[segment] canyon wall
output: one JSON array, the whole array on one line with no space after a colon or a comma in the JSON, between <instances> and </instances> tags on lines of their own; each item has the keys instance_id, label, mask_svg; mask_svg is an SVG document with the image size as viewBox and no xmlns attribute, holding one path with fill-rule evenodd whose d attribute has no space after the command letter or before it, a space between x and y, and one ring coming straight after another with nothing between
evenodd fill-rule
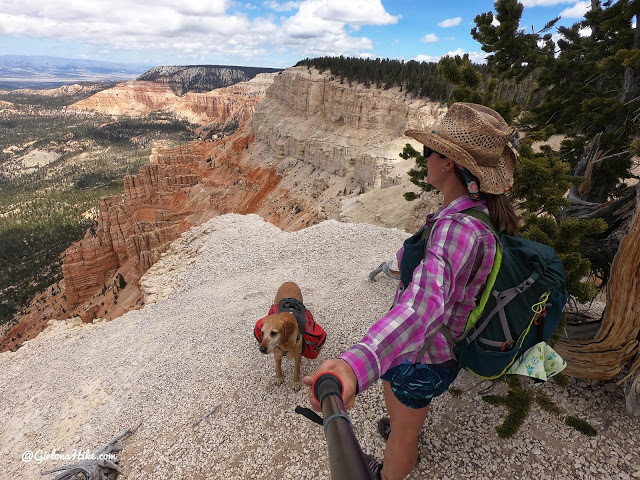
<instances>
[{"instance_id":1,"label":"canyon wall","mask_svg":"<svg viewBox=\"0 0 640 480\"><path fill-rule=\"evenodd\" d=\"M257 143L266 145L270 154L278 162L288 157L305 162L326 172L342 177L351 177L361 185L374 188L383 188L399 182L392 166L398 162L398 141L407 128L426 128L444 113L444 107L437 103L427 102L406 96L396 88L385 90L365 87L361 84L348 85L331 79L330 75L296 66L275 77L273 84L264 100L256 108L252 120Z\"/></svg>"},{"instance_id":2,"label":"canyon wall","mask_svg":"<svg viewBox=\"0 0 640 480\"><path fill-rule=\"evenodd\" d=\"M167 108L175 102L176 96L167 85L146 81L138 81L132 80L101 91L92 96L74 103L67 108L71 110L79 111L88 110L110 115L127 115L136 116Z\"/></svg>"},{"instance_id":3,"label":"canyon wall","mask_svg":"<svg viewBox=\"0 0 640 480\"><path fill-rule=\"evenodd\" d=\"M149 164L142 167L138 175L124 177L124 196L102 198L99 203L98 228L96 236L87 235L84 240L73 245L63 253L63 270L68 307L73 308L93 294L96 287L104 285L120 267L129 262L131 278L137 278L150 267L169 243L188 227L182 220L193 212L185 203L185 196L182 190L197 184L199 180L198 163L209 147L205 142L159 152L154 150Z\"/></svg>"},{"instance_id":4,"label":"canyon wall","mask_svg":"<svg viewBox=\"0 0 640 480\"><path fill-rule=\"evenodd\" d=\"M443 105L409 97L396 88L387 90L338 83L326 74L304 68L292 68L279 74L261 74L252 81L205 94L189 93L178 99L166 86L145 82L131 82L88 98L83 105L108 113L148 111L154 107L186 114L181 102L187 102L191 117L228 118L229 114L246 121L234 134L218 141L199 141L175 148L154 150L147 165L124 179L124 195L100 199L97 231L68 248L62 256L64 280L35 299L27 313L7 335L0 348L12 350L44 329L48 320L78 316L84 321L114 318L132 308L138 308L145 302L139 279L185 230L223 213L256 213L284 230L297 230L333 217L412 230L408 220L422 222L423 210L416 216L401 194L412 188L406 173L414 160L402 160L398 155L406 143L415 143L401 133L408 128L426 128L445 112ZM145 284L145 290L156 288Z\"/></svg>"}]
</instances>

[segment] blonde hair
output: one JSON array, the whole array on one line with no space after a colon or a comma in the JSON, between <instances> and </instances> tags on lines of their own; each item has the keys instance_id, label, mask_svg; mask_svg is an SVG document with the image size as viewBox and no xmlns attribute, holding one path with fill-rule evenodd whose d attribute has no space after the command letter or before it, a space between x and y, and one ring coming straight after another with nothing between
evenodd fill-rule
<instances>
[{"instance_id":1,"label":"blonde hair","mask_svg":"<svg viewBox=\"0 0 640 480\"><path fill-rule=\"evenodd\" d=\"M489 210L489 215L493 224L494 224L499 231L503 231L509 235L517 235L519 228L519 218L511 202L505 194L493 194L485 193L487 201L487 206Z\"/></svg>"}]
</instances>

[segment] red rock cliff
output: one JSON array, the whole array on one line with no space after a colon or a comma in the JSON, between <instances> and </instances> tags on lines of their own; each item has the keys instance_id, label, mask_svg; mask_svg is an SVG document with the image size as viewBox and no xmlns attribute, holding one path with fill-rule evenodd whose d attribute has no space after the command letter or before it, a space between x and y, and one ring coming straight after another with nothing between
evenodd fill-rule
<instances>
[{"instance_id":1,"label":"red rock cliff","mask_svg":"<svg viewBox=\"0 0 640 480\"><path fill-rule=\"evenodd\" d=\"M84 239L70 246L62 255L64 280L34 300L27 313L14 328L9 331L2 343L2 351L16 349L23 341L34 337L45 328L47 320L80 316L85 323L97 318L115 318L130 309L140 307L143 302L138 280L182 232L216 215L231 212L253 213L281 179L273 170L243 166L240 161L253 137L237 134L219 142L197 142L171 149L154 151L149 164L142 167L137 175L125 177L123 196L101 198L99 202L98 228L95 237L88 232Z\"/></svg>"},{"instance_id":2,"label":"red rock cliff","mask_svg":"<svg viewBox=\"0 0 640 480\"><path fill-rule=\"evenodd\" d=\"M2 342L2 350L13 349L44 329L48 320L79 316L87 322L95 318L114 318L143 304L139 279L182 232L217 215L228 213L256 213L275 225L288 230L296 230L337 216L343 196L356 196L365 185L394 185L395 177L391 170L404 140L393 143L407 121L418 122L433 115L433 110L414 105L404 94L380 90L380 99L370 92L317 96L323 92L342 91L338 83L320 79L319 73L307 74L306 68L283 72L277 89L269 88L266 101L257 105L256 115L233 135L217 142L201 141L177 148L154 151L148 164L135 175L124 178L124 196L100 199L97 232L72 245L63 255L64 280L35 299L28 312ZM222 89L206 94L188 94L183 97L194 114L225 117L233 111L237 118L248 118L259 97L250 89L238 85L228 88L226 97L219 94ZM369 110L380 110L379 105L384 105L384 117L392 116L394 120L374 122ZM145 105L144 95L135 93L133 88L125 98ZM323 106L323 114L316 115L315 108L326 100L346 106ZM345 122L346 112L359 111L359 120ZM231 106L235 97L243 99L246 111ZM301 113L290 103L310 106ZM261 85L263 91L273 78ZM305 82L315 86L305 90ZM177 99L171 109L179 108Z\"/></svg>"}]
</instances>

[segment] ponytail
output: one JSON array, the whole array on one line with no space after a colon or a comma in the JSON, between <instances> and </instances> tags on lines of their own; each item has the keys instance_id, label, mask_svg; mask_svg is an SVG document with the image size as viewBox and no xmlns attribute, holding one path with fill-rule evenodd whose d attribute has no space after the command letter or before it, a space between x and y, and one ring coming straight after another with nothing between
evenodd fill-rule
<instances>
[{"instance_id":1,"label":"ponytail","mask_svg":"<svg viewBox=\"0 0 640 480\"><path fill-rule=\"evenodd\" d=\"M489 212L489 216L493 224L499 231L503 231L509 235L517 235L519 228L519 219L511 202L504 194L491 194L482 192L486 199ZM467 182L461 168L455 163L454 172L462 185L467 186Z\"/></svg>"},{"instance_id":2,"label":"ponytail","mask_svg":"<svg viewBox=\"0 0 640 480\"><path fill-rule=\"evenodd\" d=\"M519 227L519 219L511 202L506 196L505 194L494 195L494 194L485 193L487 201L487 205L489 212L489 216L492 222L499 231L503 231L509 235L517 235Z\"/></svg>"}]
</instances>

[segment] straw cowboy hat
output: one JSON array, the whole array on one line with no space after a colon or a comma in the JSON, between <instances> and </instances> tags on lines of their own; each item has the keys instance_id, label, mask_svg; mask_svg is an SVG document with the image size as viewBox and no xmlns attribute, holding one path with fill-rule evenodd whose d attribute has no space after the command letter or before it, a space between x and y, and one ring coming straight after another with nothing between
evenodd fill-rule
<instances>
[{"instance_id":1,"label":"straw cowboy hat","mask_svg":"<svg viewBox=\"0 0 640 480\"><path fill-rule=\"evenodd\" d=\"M459 165L469 170L480 181L480 191L493 194L501 194L512 188L516 159L515 154L509 144L511 130L503 118L494 110L481 105L460 102L452 104L443 118L428 131L412 130L405 131L405 135L413 138L435 151L444 155L453 160Z\"/></svg>"}]
</instances>

